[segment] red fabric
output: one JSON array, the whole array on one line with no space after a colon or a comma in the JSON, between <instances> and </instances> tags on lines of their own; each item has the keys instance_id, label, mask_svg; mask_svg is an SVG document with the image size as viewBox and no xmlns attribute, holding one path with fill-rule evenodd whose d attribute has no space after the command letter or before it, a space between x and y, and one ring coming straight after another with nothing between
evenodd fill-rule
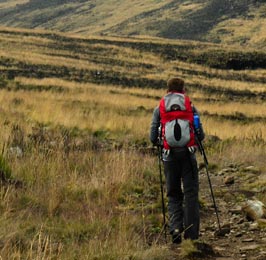
<instances>
[{"instance_id":1,"label":"red fabric","mask_svg":"<svg viewBox=\"0 0 266 260\"><path fill-rule=\"evenodd\" d=\"M177 119L189 120L190 128L190 140L188 144L187 145L188 147L192 146L196 146L194 131L193 122L193 112L191 104L189 97L183 94L184 93L178 93L184 95L185 99L185 106L186 110L182 111L172 111L166 112L165 105L165 101L163 97L161 100L159 106L161 120L162 128L162 134L164 146L165 149L170 149L170 147L166 141L164 137L165 133L165 125L166 123L171 121Z\"/></svg>"}]
</instances>

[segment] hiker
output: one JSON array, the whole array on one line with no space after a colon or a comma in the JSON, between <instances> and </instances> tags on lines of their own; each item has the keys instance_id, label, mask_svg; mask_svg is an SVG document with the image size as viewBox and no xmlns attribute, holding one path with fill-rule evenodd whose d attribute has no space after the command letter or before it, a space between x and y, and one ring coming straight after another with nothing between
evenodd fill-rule
<instances>
[{"instance_id":1,"label":"hiker","mask_svg":"<svg viewBox=\"0 0 266 260\"><path fill-rule=\"evenodd\" d=\"M167 83L167 94L161 100L158 107L154 109L150 132L150 139L153 144L162 146L162 156L164 167L164 171L166 182L166 187L168 202L169 226L169 230L172 237L172 242L178 244L182 242L182 233L184 233L184 238L195 240L199 238L199 223L200 225L198 193L199 191L198 170L195 152L197 147L196 142L196 138L193 127L193 115L198 113L197 109L193 107L188 96L185 95L184 81L179 78L175 77L169 79ZM200 133L198 138L202 141L204 138L204 132L200 123Z\"/></svg>"}]
</instances>

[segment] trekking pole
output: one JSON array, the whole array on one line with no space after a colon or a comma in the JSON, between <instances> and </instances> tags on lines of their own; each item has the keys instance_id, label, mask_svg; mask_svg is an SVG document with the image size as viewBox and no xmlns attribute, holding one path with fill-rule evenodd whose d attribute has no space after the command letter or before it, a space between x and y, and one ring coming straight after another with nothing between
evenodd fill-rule
<instances>
[{"instance_id":1,"label":"trekking pole","mask_svg":"<svg viewBox=\"0 0 266 260\"><path fill-rule=\"evenodd\" d=\"M166 213L164 199L163 183L162 174L162 168L161 164L162 154L162 147L159 145L157 145L158 153L158 163L159 167L160 181L161 197L162 205L163 221L163 225L165 240L165 242L167 242L166 225Z\"/></svg>"},{"instance_id":2,"label":"trekking pole","mask_svg":"<svg viewBox=\"0 0 266 260\"><path fill-rule=\"evenodd\" d=\"M222 233L218 211L216 204L214 195L211 181L208 169L208 162L206 154L202 143L198 137L197 140L197 141L201 155L203 156L206 170L208 180L211 192L211 194L215 210L215 211L217 218L219 230L220 233Z\"/></svg>"}]
</instances>

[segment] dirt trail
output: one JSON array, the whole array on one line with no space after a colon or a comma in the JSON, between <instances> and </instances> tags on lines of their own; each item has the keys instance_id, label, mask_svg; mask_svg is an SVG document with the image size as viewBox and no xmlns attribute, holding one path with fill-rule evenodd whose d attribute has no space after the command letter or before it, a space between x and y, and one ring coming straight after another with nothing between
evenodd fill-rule
<instances>
[{"instance_id":1,"label":"dirt trail","mask_svg":"<svg viewBox=\"0 0 266 260\"><path fill-rule=\"evenodd\" d=\"M215 233L219 230L216 216L211 197L211 194L205 169L200 170L200 199L203 205L201 208L201 217L200 242L204 246L201 248L202 254L192 259L234 260L244 259L249 260L266 260L266 225L262 219L262 224L255 221L248 220L241 207L247 199L251 199L264 192L264 190L253 188L244 188L243 184L251 184L258 180L261 173L253 166L246 166L230 165L229 167L220 171L211 171L210 175L220 219L222 230L229 229L229 233L224 236L216 236ZM181 249L172 245L171 247L175 252L178 257Z\"/></svg>"}]
</instances>

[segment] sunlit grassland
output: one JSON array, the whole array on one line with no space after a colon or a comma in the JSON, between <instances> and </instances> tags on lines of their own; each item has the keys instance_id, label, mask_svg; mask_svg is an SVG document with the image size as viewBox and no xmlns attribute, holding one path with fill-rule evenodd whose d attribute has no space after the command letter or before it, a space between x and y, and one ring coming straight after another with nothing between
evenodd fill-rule
<instances>
[{"instance_id":1,"label":"sunlit grassland","mask_svg":"<svg viewBox=\"0 0 266 260\"><path fill-rule=\"evenodd\" d=\"M159 207L159 185L155 158L148 155L141 155L136 150L90 151L90 144L85 153L73 150L66 157L64 145L54 149L47 143L34 146L30 143L25 143L25 153L22 158L10 156L9 161L11 165L14 179L22 180L26 185L23 192L12 187L3 190L2 215L1 221L5 227L2 232L9 235L1 238L5 245L0 254L12 259L18 257L32 259L39 257L65 259L72 259L76 257L83 259L92 259L96 257L104 259L135 257L135 259L148 259L157 255L172 255L167 249L156 244L159 234L155 232L160 226ZM160 95L162 91L145 91L138 89L125 89L117 87L99 86L88 84L79 84L70 82L44 79L37 83L44 85L51 82L63 85L73 91L62 94L45 92L39 93L23 91L11 92L1 91L1 102L4 113L3 121L11 120L14 124L18 118L26 118L18 122L21 128L25 130L24 137L32 131L29 127L41 122L53 128L57 125L63 125L68 128L74 127L87 128L91 124L96 126L92 131L107 129L123 142L125 136L135 139L139 136L147 140L151 111L145 111L146 115L137 112L137 118L134 113L140 105L151 109L159 102L153 99L134 96L134 94ZM238 162L253 163L260 159L256 164L264 167L263 159L265 154L264 146L239 143L253 136L242 136L243 131L248 131L248 127L232 123L231 129L225 121L224 123L202 118L207 134L215 134L224 139L236 135L236 142L222 146L211 155L212 162L218 158L225 163ZM118 123L106 126L100 121L104 120L108 123L108 117L112 117L114 121L120 120L127 130L118 136L115 134L121 130ZM78 115L84 103L96 110L92 117ZM13 139L10 122L1 127L2 138L7 137ZM118 111L132 111L125 115L127 120L117 115ZM154 234L154 245L150 248L146 244ZM7 111L13 112L18 109L19 113L9 118ZM14 100L24 100L18 105L14 107ZM66 106L76 100L77 107ZM124 101L118 102L120 97L125 97ZM264 130L258 123L258 129ZM24 80L29 84L35 82ZM93 101L100 102L95 106ZM59 136L59 143L63 137ZM53 137L58 141L58 136ZM123 250L119 245L123 244ZM19 79L22 83L24 78Z\"/></svg>"},{"instance_id":2,"label":"sunlit grassland","mask_svg":"<svg viewBox=\"0 0 266 260\"><path fill-rule=\"evenodd\" d=\"M259 103L244 103L244 104L239 101L240 102L233 102L227 101L229 102L224 101L226 102L220 102L207 104L203 102L197 102L198 106L200 107L202 111L210 111L213 113L228 115L232 114L241 113L249 117L261 116L262 117L265 115L264 108L263 104Z\"/></svg>"},{"instance_id":3,"label":"sunlit grassland","mask_svg":"<svg viewBox=\"0 0 266 260\"><path fill-rule=\"evenodd\" d=\"M72 84L71 91L60 93L43 93L41 96L38 92L29 94L22 91L18 91L14 93L2 92L0 96L3 111L8 111L14 99L20 99L19 104L14 107L19 110L20 116L23 114L23 118L27 118L30 121L48 124L50 123L62 125L69 127L77 127L83 129L87 129L93 132L100 130L104 130L109 131L112 135L121 134L129 132L137 138L144 137L148 127L148 123L151 116L151 109L154 104L152 100L129 95L128 92L116 93L114 87L110 89L90 84ZM59 86L67 86L69 82ZM134 127L137 124L142 127Z\"/></svg>"},{"instance_id":4,"label":"sunlit grassland","mask_svg":"<svg viewBox=\"0 0 266 260\"><path fill-rule=\"evenodd\" d=\"M16 81L27 85L60 86L67 90L61 93L45 92L40 95L38 92L31 92L30 95L26 91L8 92L2 92L1 101L3 110L8 111L16 99L21 101L12 110L15 117L22 118L28 122L39 123L47 125L61 125L71 128L79 128L94 133L100 132L107 138L114 138L124 142L129 143L147 140L151 117L153 109L159 102L158 98L164 94L166 90L162 90L131 88L126 88L106 86L100 86L92 84L83 84L54 79L33 80L24 78L17 78ZM199 101L197 94L193 93L191 98L193 103L202 113L202 121L207 135L214 135L224 140L234 138L237 140L262 138L260 139L265 139L265 104L262 102L252 104L238 101L231 101L204 102L204 99L201 95ZM240 115L248 117L241 123L241 119L234 121L219 116L221 116ZM19 109L18 115L14 112ZM250 120L257 117L257 120ZM209 117L209 114L215 116Z\"/></svg>"},{"instance_id":5,"label":"sunlit grassland","mask_svg":"<svg viewBox=\"0 0 266 260\"><path fill-rule=\"evenodd\" d=\"M221 87L221 86L226 89L243 90L247 90L257 92L261 92L265 91L265 84L260 83L256 82L240 82L236 80L224 80L215 78L211 79L210 79L203 77L197 76L192 76L191 79L188 80L188 82L192 82L196 83L199 82L202 84L211 86L216 87Z\"/></svg>"},{"instance_id":6,"label":"sunlit grassland","mask_svg":"<svg viewBox=\"0 0 266 260\"><path fill-rule=\"evenodd\" d=\"M188 1L174 2L169 0L147 1L142 1L136 0L128 2L124 2L120 0L110 0L107 2L102 0L98 0L93 3L90 1L56 1L50 4L39 0L32 1L26 0L21 1L13 0L4 0L0 2L1 16L1 23L12 26L32 28L49 28L53 30L76 33L82 34L86 36L90 34L109 35L125 35L127 36L138 35L139 38L163 35L171 38L185 38L207 40L214 42L220 42L226 44L234 44L238 49L247 46L265 50L265 21L264 17L265 11L265 6L262 1L247 4L236 0L226 5L220 7L219 2L207 1L201 1L195 2ZM205 22L204 16L209 17ZM190 30L185 28L190 25Z\"/></svg>"},{"instance_id":7,"label":"sunlit grassland","mask_svg":"<svg viewBox=\"0 0 266 260\"><path fill-rule=\"evenodd\" d=\"M16 81L23 84L51 85L64 88L66 90L61 93L46 92L41 95L37 92L31 92L30 95L23 91L18 91L14 93L2 92L2 108L8 107L12 103L12 99L19 98L23 101L18 105L20 113L30 120L47 124L51 122L64 125L68 127L73 127L77 126L84 129L88 129L93 132L100 130L104 130L115 136L117 133L130 134L136 138L144 138L147 136L152 112L154 107L159 103L158 97L162 96L166 92L163 90L148 90L105 86L100 86L92 84L82 84L54 79L33 80L22 78L17 78ZM197 94L194 93L191 99L195 106L202 112L206 112L217 115L217 119L213 118L208 119L208 115L201 117L207 133L216 135L223 139L233 137L239 138L239 132L246 137L260 134L263 139L266 135L265 130L265 105L263 102L255 103L235 101L205 102L204 98L197 102ZM236 115L243 114L248 117L261 117L263 120L241 123L219 118L219 115ZM220 131L221 127L226 125L224 131Z\"/></svg>"},{"instance_id":8,"label":"sunlit grassland","mask_svg":"<svg viewBox=\"0 0 266 260\"><path fill-rule=\"evenodd\" d=\"M5 1L4 3L0 3L0 7L3 8L8 8L18 5L16 4L20 4L28 2L30 0L13 0L9 1Z\"/></svg>"},{"instance_id":9,"label":"sunlit grassland","mask_svg":"<svg viewBox=\"0 0 266 260\"><path fill-rule=\"evenodd\" d=\"M96 65L93 61L110 58L121 61L125 61L128 63L136 61L155 65L159 63L160 59L154 55L147 53L144 54L140 51L132 51L132 49L124 47L121 52L121 47L112 44L111 41L107 46L105 43L87 44L81 41L79 42L65 42L58 45L56 39L53 40L53 37L50 39L44 37L22 36L18 42L16 34L11 34L1 39L0 55L3 57L13 58L19 61L30 62L28 63L37 64L62 65L69 67L77 66L79 68L89 68ZM97 62L97 68L100 69L104 66L109 65L104 62ZM112 68L114 69L116 64L111 64ZM45 34L40 31L40 35ZM6 49L10 49L7 54ZM31 55L27 55L30 51ZM123 69L126 70L127 66ZM118 68L122 70L122 67Z\"/></svg>"},{"instance_id":10,"label":"sunlit grassland","mask_svg":"<svg viewBox=\"0 0 266 260\"><path fill-rule=\"evenodd\" d=\"M252 8L249 13L252 19L248 19L234 18L229 21L223 21L218 24L215 29L211 31L210 35L214 34L219 35L220 30L220 36L224 43L232 43L237 41L244 43L248 41L255 46L262 47L265 40L265 30L263 29L265 26L265 19L261 19L265 14L265 6L263 5L259 8Z\"/></svg>"},{"instance_id":11,"label":"sunlit grassland","mask_svg":"<svg viewBox=\"0 0 266 260\"><path fill-rule=\"evenodd\" d=\"M144 12L150 11L161 7L170 2L169 0L165 1L153 1L145 2L137 0L130 1L134 8L129 7L128 3L117 0L111 0L107 3L101 0L97 1L97 5L91 10L89 2L84 5L80 5L79 3L68 3L66 6L75 8L76 12L72 12L68 15L58 20L56 24L54 25L54 29L61 29L65 28L65 26L69 19L73 20L72 26L72 31L75 32L87 34L88 32L93 33L101 32L119 24L125 21L125 17L128 19L132 18ZM99 19L102 21L99 23Z\"/></svg>"},{"instance_id":12,"label":"sunlit grassland","mask_svg":"<svg viewBox=\"0 0 266 260\"><path fill-rule=\"evenodd\" d=\"M163 243L160 201L160 186L156 153L149 142L149 130L153 109L166 92L165 85L169 76L179 76L185 79L187 91L194 105L199 109L206 134L206 148L210 162L219 168L231 163L255 165L265 172L265 117L265 69L238 71L216 69L203 65L165 58L164 53L175 41L164 42L148 39L98 38L88 39L59 34L15 30L0 34L1 45L0 56L0 122L1 173L0 204L0 254L3 259L170 259L174 255ZM180 46L190 43L177 41L175 47ZM242 79L250 74L254 78ZM212 141L213 134L219 138ZM192 41L193 49L197 43Z\"/></svg>"},{"instance_id":13,"label":"sunlit grassland","mask_svg":"<svg viewBox=\"0 0 266 260\"><path fill-rule=\"evenodd\" d=\"M216 135L223 139L239 137L239 130L245 136L259 135L265 139L265 99L259 99L265 95L265 70L261 69L253 70L242 70L238 71L217 69L202 65L178 60L167 60L160 52L164 53L164 48L183 48L186 44L199 54L203 51L219 49L218 45L184 41L163 40L147 38L139 39L130 39L106 37L98 38L81 38L60 34L47 33L43 31L17 30L10 31L2 27L3 33L1 40L1 57L9 59L7 64L2 61L2 68L8 65L10 71L14 70L14 83L9 83L9 88L16 91L2 92L2 107L12 106L12 99L22 98L22 102L18 102L19 113L16 108L12 109L14 115L18 113L28 120L47 124L51 123L64 125L68 127L77 127L95 132L101 130L111 137L127 134L126 138L147 139L147 131L152 110L158 103L159 99L165 92L163 83L157 84L155 90L149 81L165 81L171 76L175 75L185 78L188 93L191 97L193 102L203 114L202 119L207 133ZM59 78L46 78L57 69ZM135 88L127 86L132 80L142 87ZM33 78L26 72L36 68L37 74ZM97 80L97 85L85 82ZM136 118L142 127L136 127ZM220 131L221 127L226 125L225 131ZM16 69L23 75L16 75ZM235 121L231 119L225 116L235 117ZM42 91L41 96L36 89ZM230 91L235 91L232 97ZM239 115L246 116L239 119ZM46 77L41 74L46 73ZM123 81L119 83L122 77Z\"/></svg>"},{"instance_id":14,"label":"sunlit grassland","mask_svg":"<svg viewBox=\"0 0 266 260\"><path fill-rule=\"evenodd\" d=\"M2 190L1 208L3 213L1 217L1 240L4 246L1 250L1 257L8 259L34 259L38 258L49 259L93 259L97 257L101 259L126 259L131 256L137 259L144 259L155 254L164 255L170 254L162 247L160 251L148 247L142 242L148 240L145 236L145 231L150 234L150 223L151 219L150 212L151 202L148 206L144 201L150 196L147 192L154 181L154 176L142 176L153 163L149 157L143 157L143 161L139 159L139 154L134 152L106 152L76 154L71 155L66 161L59 150L56 154L46 155L42 157L40 152L35 151L35 153L24 155L22 160L12 159L12 168L16 178L22 179L26 185L23 192L11 188ZM152 223L156 227L160 222L155 218ZM138 198L141 193L143 198ZM154 213L159 211L155 209Z\"/></svg>"}]
</instances>

